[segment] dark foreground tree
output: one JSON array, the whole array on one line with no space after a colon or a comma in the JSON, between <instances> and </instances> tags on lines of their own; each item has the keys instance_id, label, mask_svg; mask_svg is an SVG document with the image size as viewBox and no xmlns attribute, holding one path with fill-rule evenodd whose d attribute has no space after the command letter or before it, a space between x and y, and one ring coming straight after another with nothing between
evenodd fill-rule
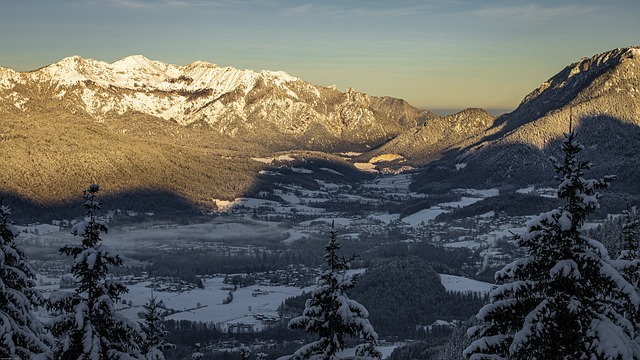
<instances>
[{"instance_id":1,"label":"dark foreground tree","mask_svg":"<svg viewBox=\"0 0 640 360\"><path fill-rule=\"evenodd\" d=\"M577 160L576 156L583 148L575 139L574 133L568 133L563 143L564 158L562 162L552 159L557 175L559 198L566 202L562 207L543 214L528 224L528 232L515 238L517 244L526 250L526 257L515 261L496 273L496 281L500 284L490 295L490 303L481 309L477 316L482 325L471 328L468 333L475 339L463 354L471 359L640 359L640 346L638 342L638 296L634 288L615 268L602 244L583 235L581 229L587 216L598 208L598 190L608 187L611 177L600 180L585 180L582 175L591 167L589 162Z\"/></svg>"},{"instance_id":2,"label":"dark foreground tree","mask_svg":"<svg viewBox=\"0 0 640 360\"><path fill-rule=\"evenodd\" d=\"M324 258L328 266L327 270L323 272L319 280L317 288L313 291L312 296L306 303L302 316L296 317L289 322L289 327L293 329L301 329L318 335L318 340L302 347L293 354L291 359L307 359L328 360L339 359L335 354L346 348L346 341L347 337L359 338L364 342L356 347L356 358L363 359L378 359L382 356L375 348L378 336L369 322L366 308L354 300L348 298L346 291L355 285L356 275L349 275L345 272L351 267L349 262L355 258L347 259L338 257L340 246L337 240L337 235L336 231L330 231L330 242L325 247L326 253Z\"/></svg>"},{"instance_id":3,"label":"dark foreground tree","mask_svg":"<svg viewBox=\"0 0 640 360\"><path fill-rule=\"evenodd\" d=\"M3 205L0 198L0 359L10 359L17 358L22 359L45 358L49 357L52 340L42 323L37 318L34 313L35 308L43 304L43 299L40 293L34 288L35 284L36 274L29 263L25 253L15 242L17 230L8 223L9 207Z\"/></svg>"},{"instance_id":4,"label":"dark foreground tree","mask_svg":"<svg viewBox=\"0 0 640 360\"><path fill-rule=\"evenodd\" d=\"M98 185L93 184L84 193L84 207L86 211L85 221L80 222L73 227L72 233L83 237L80 245L66 245L59 250L63 253L73 257L72 273L77 281L77 288L73 291L61 291L50 294L51 308L61 313L50 322L50 328L56 339L53 356L57 359L87 359L94 360L117 359L143 359L138 345L141 339L140 331L136 323L127 319L117 312L115 308L118 297L128 291L124 284L114 280L108 280L109 266L118 266L122 264L122 258L102 243L100 233L107 233L107 226L97 220L96 213L100 204L97 199Z\"/></svg>"},{"instance_id":5,"label":"dark foreground tree","mask_svg":"<svg viewBox=\"0 0 640 360\"><path fill-rule=\"evenodd\" d=\"M165 342L165 338L168 332L164 329L164 322L160 313L160 308L153 295L149 300L147 304L144 305L145 311L143 318L144 322L140 325L144 338L141 344L141 351L147 360L163 360L165 359L163 351L167 349L176 347L172 344Z\"/></svg>"}]
</instances>

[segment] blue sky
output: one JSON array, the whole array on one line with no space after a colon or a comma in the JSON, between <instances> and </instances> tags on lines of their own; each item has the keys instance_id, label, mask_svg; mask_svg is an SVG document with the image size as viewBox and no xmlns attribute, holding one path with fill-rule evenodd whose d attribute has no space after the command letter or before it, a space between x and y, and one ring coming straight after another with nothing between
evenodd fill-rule
<instances>
[{"instance_id":1,"label":"blue sky","mask_svg":"<svg viewBox=\"0 0 640 360\"><path fill-rule=\"evenodd\" d=\"M318 85L337 85L342 91L349 86L372 95L385 95L403 98L418 107L432 109L457 109L472 107L513 109L526 94L570 63L614 48L640 45L640 1L626 0L593 1L589 0L548 1L482 0L314 1L254 0L241 1L219 0L0 0L0 66L22 71L36 69L71 55L111 62L128 55L141 54L151 59L182 65L198 60L245 69L264 70L282 70Z\"/></svg>"}]
</instances>

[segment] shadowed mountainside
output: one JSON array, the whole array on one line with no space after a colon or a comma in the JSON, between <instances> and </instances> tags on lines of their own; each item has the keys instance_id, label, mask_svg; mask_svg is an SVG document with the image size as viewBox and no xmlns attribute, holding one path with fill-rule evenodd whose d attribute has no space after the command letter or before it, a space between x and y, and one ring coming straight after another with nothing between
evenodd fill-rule
<instances>
[{"instance_id":1,"label":"shadowed mountainside","mask_svg":"<svg viewBox=\"0 0 640 360\"><path fill-rule=\"evenodd\" d=\"M569 131L570 125L576 130L579 140L587 147L583 155L594 163L593 177L608 174L617 174L621 178L612 188L632 192L640 191L636 181L640 169L637 151L640 121L640 104L637 99L640 94L640 48L624 48L597 55L570 65L528 95L517 109L496 119L493 126L473 143L460 143L450 147L442 156L442 160L430 163L416 180L412 188L422 191L444 190L448 188L461 186L486 187L515 186L540 183L552 178L552 169L547 157L558 154L563 133Z\"/></svg>"}]
</instances>

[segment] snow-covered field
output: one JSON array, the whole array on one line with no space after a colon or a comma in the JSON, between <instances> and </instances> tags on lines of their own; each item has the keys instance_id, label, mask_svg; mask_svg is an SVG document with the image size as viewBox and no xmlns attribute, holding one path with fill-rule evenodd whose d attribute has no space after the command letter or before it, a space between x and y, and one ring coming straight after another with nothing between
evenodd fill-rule
<instances>
[{"instance_id":1,"label":"snow-covered field","mask_svg":"<svg viewBox=\"0 0 640 360\"><path fill-rule=\"evenodd\" d=\"M440 214L449 212L454 209L468 206L484 199L485 198L499 195L499 189L493 189L481 190L473 189L457 189L456 192L466 194L471 196L463 196L459 201L440 203L436 206L421 210L415 213L402 218L402 221L411 226L416 226L427 223L435 219Z\"/></svg>"},{"instance_id":2,"label":"snow-covered field","mask_svg":"<svg viewBox=\"0 0 640 360\"><path fill-rule=\"evenodd\" d=\"M256 285L240 288L233 292L233 300L227 304L223 304L224 299L228 297L230 290L222 290L223 286L228 289L229 285L223 283L223 278L218 277L205 280L205 289L196 289L179 293L153 291L158 301L162 300L167 308L172 308L182 312L167 316L168 319L212 322L218 324L254 324L256 330L260 330L263 326L263 322L257 319L254 315L264 315L278 318L277 307L287 298L299 295L304 291L310 291L315 287L301 288L282 286L262 286ZM151 289L146 287L150 282L143 282L129 287L129 293L124 295L123 300L132 301L134 306L122 312L130 318L136 318L139 311L143 310L142 306L151 296Z\"/></svg>"},{"instance_id":3,"label":"snow-covered field","mask_svg":"<svg viewBox=\"0 0 640 360\"><path fill-rule=\"evenodd\" d=\"M267 286L255 285L236 289L233 293L233 300L227 304L223 304L224 300L228 297L233 285L223 284L224 277L204 279L205 289L196 288L192 290L176 292L153 290L149 287L152 281L144 281L131 285L127 285L129 292L121 296L121 301L118 305L118 310L129 319L139 320L138 314L144 311L143 306L153 295L158 302L162 301L166 309L172 309L177 312L167 316L166 319L199 321L214 323L222 330L227 330L230 325L237 324L252 325L255 331L263 330L265 323L259 319L266 317L278 319L277 309L285 299L313 290L315 286L303 288L287 286ZM58 290L58 284L41 286L37 287L46 294L53 290ZM51 279L40 277L48 281L59 281L59 279Z\"/></svg>"},{"instance_id":4,"label":"snow-covered field","mask_svg":"<svg viewBox=\"0 0 640 360\"><path fill-rule=\"evenodd\" d=\"M128 286L129 292L121 297L125 304L121 302L118 306L121 313L133 320L139 320L138 313L144 311L143 306L151 296L155 296L158 302L162 301L167 309L173 309L177 313L167 316L168 319L212 322L223 328L232 324L248 324L253 325L255 330L261 330L265 325L259 318L264 316L278 318L277 308L285 299L313 290L316 286L311 286L303 288L287 286L273 286L255 285L239 288L234 291L232 285L224 284L224 277L204 278L205 289L198 288L186 291L176 292L152 290L150 281L144 281ZM439 274L442 283L448 291L461 292L474 292L487 293L495 285L458 276L446 274ZM37 287L46 293L58 289L57 283L59 279L38 276L45 285ZM347 273L352 274L362 274L367 269L354 269ZM224 300L229 296L231 290L233 294L233 299L229 304L224 304Z\"/></svg>"},{"instance_id":5,"label":"snow-covered field","mask_svg":"<svg viewBox=\"0 0 640 360\"><path fill-rule=\"evenodd\" d=\"M417 226L423 223L425 224L435 219L439 215L448 211L436 206L430 208L421 210L415 213L405 217L401 220L411 226Z\"/></svg>"},{"instance_id":6,"label":"snow-covered field","mask_svg":"<svg viewBox=\"0 0 640 360\"><path fill-rule=\"evenodd\" d=\"M461 292L466 293L475 292L479 293L486 294L496 285L467 278L459 276L446 274L439 274L443 285L447 291L456 292Z\"/></svg>"}]
</instances>

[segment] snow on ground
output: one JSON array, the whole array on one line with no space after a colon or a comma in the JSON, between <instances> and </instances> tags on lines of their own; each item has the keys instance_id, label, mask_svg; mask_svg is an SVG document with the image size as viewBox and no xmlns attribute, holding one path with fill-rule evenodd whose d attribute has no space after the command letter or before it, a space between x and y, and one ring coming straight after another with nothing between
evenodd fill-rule
<instances>
[{"instance_id":1,"label":"snow on ground","mask_svg":"<svg viewBox=\"0 0 640 360\"><path fill-rule=\"evenodd\" d=\"M345 175L341 173L332 169L323 167L319 169L321 170L332 173L338 175L343 176Z\"/></svg>"},{"instance_id":2,"label":"snow on ground","mask_svg":"<svg viewBox=\"0 0 640 360\"><path fill-rule=\"evenodd\" d=\"M301 203L301 199L297 196L293 194L289 193L284 193L282 190L276 189L272 191L274 192L273 193L281 198L286 202L292 204L299 204Z\"/></svg>"},{"instance_id":3,"label":"snow on ground","mask_svg":"<svg viewBox=\"0 0 640 360\"><path fill-rule=\"evenodd\" d=\"M269 200L253 198L240 198L236 200L236 202L239 206L242 206L248 208L256 208L268 206L274 207L278 207L282 205L278 202Z\"/></svg>"},{"instance_id":4,"label":"snow on ground","mask_svg":"<svg viewBox=\"0 0 640 360\"><path fill-rule=\"evenodd\" d=\"M499 189L493 188L491 189L456 189L456 191L470 195L482 197L484 198L498 196L499 194Z\"/></svg>"},{"instance_id":5,"label":"snow on ground","mask_svg":"<svg viewBox=\"0 0 640 360\"><path fill-rule=\"evenodd\" d=\"M543 197L552 198L557 198L557 189L555 188L538 188L537 191L538 194Z\"/></svg>"},{"instance_id":6,"label":"snow on ground","mask_svg":"<svg viewBox=\"0 0 640 360\"><path fill-rule=\"evenodd\" d=\"M271 164L275 161L294 161L295 159L289 155L280 155L276 157L266 158L251 158L252 160L263 163L267 164Z\"/></svg>"},{"instance_id":7,"label":"snow on ground","mask_svg":"<svg viewBox=\"0 0 640 360\"><path fill-rule=\"evenodd\" d=\"M495 217L495 213L494 211L491 211L478 215L478 217L483 218L491 218Z\"/></svg>"},{"instance_id":8,"label":"snow on ground","mask_svg":"<svg viewBox=\"0 0 640 360\"><path fill-rule=\"evenodd\" d=\"M383 222L384 223L388 224L395 220L399 219L400 215L398 214L392 214L386 213L388 214L372 214L367 216L368 219L378 220Z\"/></svg>"},{"instance_id":9,"label":"snow on ground","mask_svg":"<svg viewBox=\"0 0 640 360\"><path fill-rule=\"evenodd\" d=\"M329 198L318 198L308 197L305 195L302 199L307 203L311 204L312 203L321 203L326 202L330 200ZM298 206L297 204L296 209L299 210L300 208L299 204ZM320 208L315 208L318 209L321 211L324 211L324 209Z\"/></svg>"},{"instance_id":10,"label":"snow on ground","mask_svg":"<svg viewBox=\"0 0 640 360\"><path fill-rule=\"evenodd\" d=\"M464 241L453 242L445 244L444 243L444 247L451 248L467 248L473 250L480 248L483 244L479 242L474 240L466 240Z\"/></svg>"},{"instance_id":11,"label":"snow on ground","mask_svg":"<svg viewBox=\"0 0 640 360\"><path fill-rule=\"evenodd\" d=\"M484 294L486 294L493 289L496 285L459 276L447 274L440 274L441 282L447 291L456 292L468 293L477 292Z\"/></svg>"},{"instance_id":12,"label":"snow on ground","mask_svg":"<svg viewBox=\"0 0 640 360\"><path fill-rule=\"evenodd\" d=\"M530 194L535 193L535 187L533 186L529 186L525 188L523 188L516 190L517 193L524 194Z\"/></svg>"},{"instance_id":13,"label":"snow on ground","mask_svg":"<svg viewBox=\"0 0 640 360\"><path fill-rule=\"evenodd\" d=\"M285 175L279 172L270 171L266 170L262 170L258 173L262 175L277 176L283 176Z\"/></svg>"},{"instance_id":14,"label":"snow on ground","mask_svg":"<svg viewBox=\"0 0 640 360\"><path fill-rule=\"evenodd\" d=\"M485 235L488 238L498 239L505 238L511 238L517 234L523 234L527 232L527 226L515 227L511 226L507 226L499 228L501 229L491 231Z\"/></svg>"},{"instance_id":15,"label":"snow on ground","mask_svg":"<svg viewBox=\"0 0 640 360\"><path fill-rule=\"evenodd\" d=\"M443 203L439 204L438 205L442 207L455 208L459 208L471 205L481 200L483 200L483 198L475 197L462 197L459 201Z\"/></svg>"},{"instance_id":16,"label":"snow on ground","mask_svg":"<svg viewBox=\"0 0 640 360\"><path fill-rule=\"evenodd\" d=\"M375 203L380 201L377 199L364 197L359 195L343 194L339 195L340 200L341 199L345 199L352 202L369 203Z\"/></svg>"},{"instance_id":17,"label":"snow on ground","mask_svg":"<svg viewBox=\"0 0 640 360\"><path fill-rule=\"evenodd\" d=\"M448 212L452 209L468 206L481 200L487 197L491 197L499 195L499 189L487 189L483 190L473 189L456 189L460 193L467 194L473 196L463 196L459 201L442 203L417 212L402 219L404 222L412 226L420 225L423 222L427 222L434 219L442 213ZM410 177L405 179L410 182Z\"/></svg>"},{"instance_id":18,"label":"snow on ground","mask_svg":"<svg viewBox=\"0 0 640 360\"><path fill-rule=\"evenodd\" d=\"M536 188L532 185L530 185L530 186L516 190L517 193L524 194L538 195L538 196L550 198L557 198L557 189L555 188Z\"/></svg>"},{"instance_id":19,"label":"snow on ground","mask_svg":"<svg viewBox=\"0 0 640 360\"><path fill-rule=\"evenodd\" d=\"M393 351L397 346L395 345L387 345L385 346L376 346L376 349L381 352L382 356L382 360L388 358ZM337 356L342 359L345 358L351 358L355 356L355 348L349 348L337 353Z\"/></svg>"},{"instance_id":20,"label":"snow on ground","mask_svg":"<svg viewBox=\"0 0 640 360\"><path fill-rule=\"evenodd\" d=\"M435 206L430 208L421 210L415 213L402 218L402 221L412 226L419 226L422 222L426 223L434 219L439 215L448 211L440 208L440 207Z\"/></svg>"},{"instance_id":21,"label":"snow on ground","mask_svg":"<svg viewBox=\"0 0 640 360\"><path fill-rule=\"evenodd\" d=\"M36 223L38 224L33 224L26 226L15 225L14 227L20 232L22 237L28 238L33 236L30 235L42 235L54 233L61 231L61 227L56 225L42 224Z\"/></svg>"},{"instance_id":22,"label":"snow on ground","mask_svg":"<svg viewBox=\"0 0 640 360\"><path fill-rule=\"evenodd\" d=\"M294 172L304 174L309 174L315 172L311 170L310 169L302 168L291 167L291 170Z\"/></svg>"},{"instance_id":23,"label":"snow on ground","mask_svg":"<svg viewBox=\"0 0 640 360\"><path fill-rule=\"evenodd\" d=\"M303 226L309 226L314 222L324 222L328 224L334 224L337 226L348 227L349 225L350 227L353 220L348 218L342 218L338 217L334 218L327 218L321 217L323 218L318 218L302 222L298 225Z\"/></svg>"},{"instance_id":24,"label":"snow on ground","mask_svg":"<svg viewBox=\"0 0 640 360\"><path fill-rule=\"evenodd\" d=\"M317 207L313 207L304 205L295 205L294 210L299 214L312 215L316 215L321 214L325 212L325 209ZM326 199L317 199L319 200L315 202L324 202L328 200ZM304 200L308 202L308 199L304 199ZM290 209L289 212L291 211Z\"/></svg>"},{"instance_id":25,"label":"snow on ground","mask_svg":"<svg viewBox=\"0 0 640 360\"><path fill-rule=\"evenodd\" d=\"M387 176L381 177L369 182L364 182L363 186L368 188L384 190L390 189L399 190L404 190L408 192L408 188L412 181L411 175L405 174L399 174L401 175Z\"/></svg>"},{"instance_id":26,"label":"snow on ground","mask_svg":"<svg viewBox=\"0 0 640 360\"><path fill-rule=\"evenodd\" d=\"M344 234L340 234L339 233L338 238L343 239L350 239L352 240L357 239L355 240L359 239L361 234L359 233L348 233Z\"/></svg>"},{"instance_id":27,"label":"snow on ground","mask_svg":"<svg viewBox=\"0 0 640 360\"><path fill-rule=\"evenodd\" d=\"M223 300L229 296L229 290L222 290L230 286L223 283L224 278L217 277L210 279L205 279L205 289L196 289L179 293L171 292L153 291L153 295L157 297L157 301L163 301L167 308L172 308L181 312L167 316L167 319L214 322L230 324L234 323L255 324L257 330L263 326L262 322L254 317L254 315L262 315L278 317L277 308L286 298L299 295L304 291L312 291L316 286L303 288L284 286L266 286L256 285L240 288L233 292L233 300L228 304L223 304ZM124 301L132 301L133 307L122 309L121 312L130 319L138 319L137 313L144 310L142 306L146 303L152 294L151 288L146 287L151 282L142 282L137 284L128 286L129 292L121 297ZM253 296L254 293L260 293L260 295Z\"/></svg>"},{"instance_id":28,"label":"snow on ground","mask_svg":"<svg viewBox=\"0 0 640 360\"><path fill-rule=\"evenodd\" d=\"M323 181L318 179L314 179L315 181L325 189L331 189L335 190L340 188L340 185L333 183Z\"/></svg>"}]
</instances>

